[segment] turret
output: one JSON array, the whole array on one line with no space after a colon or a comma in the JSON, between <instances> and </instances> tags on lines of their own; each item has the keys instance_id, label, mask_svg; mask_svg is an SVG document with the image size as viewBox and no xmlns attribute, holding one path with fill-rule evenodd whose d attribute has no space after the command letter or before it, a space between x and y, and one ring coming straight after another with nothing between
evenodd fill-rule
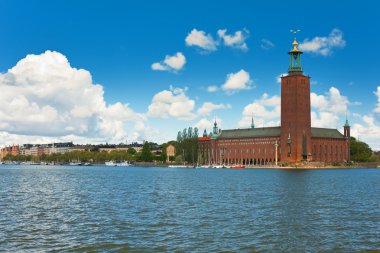
<instances>
[{"instance_id":1,"label":"turret","mask_svg":"<svg viewBox=\"0 0 380 253\"><path fill-rule=\"evenodd\" d=\"M253 116L252 114L251 128L251 129L255 128Z\"/></svg>"},{"instance_id":2,"label":"turret","mask_svg":"<svg viewBox=\"0 0 380 253\"><path fill-rule=\"evenodd\" d=\"M215 120L213 130L213 134L217 135L219 131L218 130L217 122L216 121L216 117Z\"/></svg>"},{"instance_id":3,"label":"turret","mask_svg":"<svg viewBox=\"0 0 380 253\"><path fill-rule=\"evenodd\" d=\"M350 158L350 126L346 115L346 119L344 127L344 136L346 139L346 146L347 144L346 148L347 152L346 150L346 160L348 163L351 159Z\"/></svg>"},{"instance_id":4,"label":"turret","mask_svg":"<svg viewBox=\"0 0 380 253\"><path fill-rule=\"evenodd\" d=\"M350 138L350 127L347 117L346 118L346 119L344 127L344 135L346 138Z\"/></svg>"}]
</instances>

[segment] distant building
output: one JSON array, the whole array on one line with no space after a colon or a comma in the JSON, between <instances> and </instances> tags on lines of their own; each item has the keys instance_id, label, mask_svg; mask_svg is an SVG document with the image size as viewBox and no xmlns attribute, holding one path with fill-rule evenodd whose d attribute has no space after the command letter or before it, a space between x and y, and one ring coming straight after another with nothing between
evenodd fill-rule
<instances>
[{"instance_id":1,"label":"distant building","mask_svg":"<svg viewBox=\"0 0 380 253\"><path fill-rule=\"evenodd\" d=\"M20 147L17 145L12 145L14 146L10 146L2 148L0 152L0 158L2 161L5 156L10 155L15 156L20 154Z\"/></svg>"},{"instance_id":2,"label":"distant building","mask_svg":"<svg viewBox=\"0 0 380 253\"><path fill-rule=\"evenodd\" d=\"M170 144L166 147L166 151L167 161L168 162L170 161L170 157L175 157L175 149L174 145Z\"/></svg>"},{"instance_id":3,"label":"distant building","mask_svg":"<svg viewBox=\"0 0 380 253\"><path fill-rule=\"evenodd\" d=\"M35 156L40 156L44 154L45 153L45 149L42 147L38 146L34 146L30 148L30 155Z\"/></svg>"},{"instance_id":4,"label":"distant building","mask_svg":"<svg viewBox=\"0 0 380 253\"><path fill-rule=\"evenodd\" d=\"M125 151L125 153L128 149L128 147L114 147L110 148L99 148L99 152L105 152L110 153L112 151Z\"/></svg>"},{"instance_id":5,"label":"distant building","mask_svg":"<svg viewBox=\"0 0 380 253\"><path fill-rule=\"evenodd\" d=\"M255 128L252 116L252 123L250 128L244 129L220 130L215 120L213 131L208 135L205 129L203 136L198 139L199 147L199 153L198 162L202 164L230 164L261 165L274 164L278 162L283 163L295 163L303 161L311 161L329 163L341 163L350 161L350 127L347 120L344 126L344 134L342 134L336 129L311 127L310 86L310 77L303 75L303 70L301 64L301 56L302 52L297 48L298 44L294 39L293 48L289 53L290 57L290 65L288 69L288 75L281 77L281 126L257 128Z\"/></svg>"}]
</instances>

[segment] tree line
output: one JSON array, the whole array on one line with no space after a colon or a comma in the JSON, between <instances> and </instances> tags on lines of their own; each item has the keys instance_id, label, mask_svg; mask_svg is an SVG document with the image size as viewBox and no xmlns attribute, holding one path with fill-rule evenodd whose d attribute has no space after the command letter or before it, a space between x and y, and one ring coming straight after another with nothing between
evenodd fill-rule
<instances>
[{"instance_id":1,"label":"tree line","mask_svg":"<svg viewBox=\"0 0 380 253\"><path fill-rule=\"evenodd\" d=\"M81 151L77 150L68 152L61 154L57 153L51 154L42 154L41 156L21 155L16 155L14 156L9 154L2 159L5 161L12 161L25 162L29 161L36 162L49 162L60 163L79 162L86 163L84 162L97 163L103 163L107 161L140 161L144 162L161 161L165 161L166 157L163 157L163 155L154 155L151 151L151 147L148 142L144 142L141 152L137 152L134 148L128 148L127 151L121 150L114 150L110 152L106 152L92 151L87 150Z\"/></svg>"},{"instance_id":2,"label":"tree line","mask_svg":"<svg viewBox=\"0 0 380 253\"><path fill-rule=\"evenodd\" d=\"M177 140L173 143L176 149L176 155L175 160L177 163L181 163L185 162L188 163L193 164L197 163L198 155L198 138L199 134L198 129L197 127L193 128L192 127L188 127L178 132L177 136Z\"/></svg>"}]
</instances>

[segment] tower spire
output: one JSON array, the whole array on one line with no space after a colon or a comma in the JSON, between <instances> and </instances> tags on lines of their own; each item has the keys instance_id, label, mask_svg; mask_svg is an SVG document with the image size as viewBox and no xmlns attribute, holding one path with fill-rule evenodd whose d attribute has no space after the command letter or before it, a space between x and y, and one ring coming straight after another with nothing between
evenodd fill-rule
<instances>
[{"instance_id":1,"label":"tower spire","mask_svg":"<svg viewBox=\"0 0 380 253\"><path fill-rule=\"evenodd\" d=\"M252 114L251 127L251 129L255 128L253 116L253 112Z\"/></svg>"},{"instance_id":2,"label":"tower spire","mask_svg":"<svg viewBox=\"0 0 380 253\"><path fill-rule=\"evenodd\" d=\"M215 118L213 130L213 134L218 134L218 128L217 124L216 117Z\"/></svg>"},{"instance_id":3,"label":"tower spire","mask_svg":"<svg viewBox=\"0 0 380 253\"><path fill-rule=\"evenodd\" d=\"M347 113L346 111L346 118L344 127L350 127L348 120Z\"/></svg>"}]
</instances>

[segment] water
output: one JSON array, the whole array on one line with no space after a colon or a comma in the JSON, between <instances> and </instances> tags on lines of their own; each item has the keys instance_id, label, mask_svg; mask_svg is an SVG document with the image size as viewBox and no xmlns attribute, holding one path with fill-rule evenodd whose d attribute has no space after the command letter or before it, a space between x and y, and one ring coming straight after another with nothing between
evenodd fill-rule
<instances>
[{"instance_id":1,"label":"water","mask_svg":"<svg viewBox=\"0 0 380 253\"><path fill-rule=\"evenodd\" d=\"M0 169L0 251L14 252L18 251L27 252L182 252L320 252L330 251L347 252L380 249L380 169L300 170L264 170L197 169L152 168L13 166L2 165Z\"/></svg>"}]
</instances>

